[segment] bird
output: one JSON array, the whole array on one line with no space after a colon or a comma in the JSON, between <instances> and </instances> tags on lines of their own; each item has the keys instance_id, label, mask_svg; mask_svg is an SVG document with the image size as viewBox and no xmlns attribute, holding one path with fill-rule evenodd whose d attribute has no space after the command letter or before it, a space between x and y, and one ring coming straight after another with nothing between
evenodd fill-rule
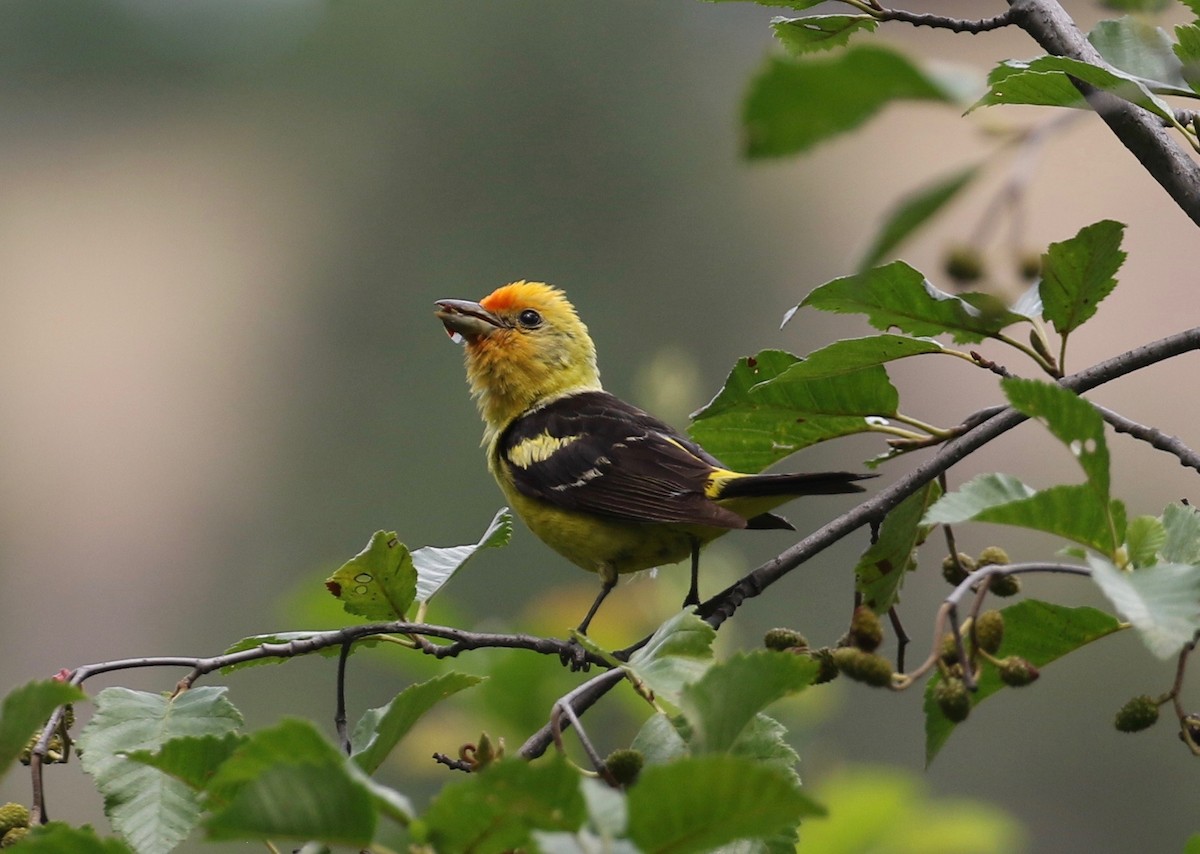
<instances>
[{"instance_id":1,"label":"bird","mask_svg":"<svg viewBox=\"0 0 1200 854\"><path fill-rule=\"evenodd\" d=\"M482 418L488 467L508 502L536 536L570 562L599 576L601 589L576 631L583 636L620 575L691 559L691 585L682 607L699 606L699 551L704 545L734 529L795 529L770 510L798 496L862 492L858 481L874 476L843 471L785 474L760 474L732 471L699 445L659 419L605 391L601 384L595 347L587 329L563 291L545 283L522 280L503 285L478 302L459 299L437 299L435 313L452 339L464 345L467 381Z\"/></svg>"}]
</instances>

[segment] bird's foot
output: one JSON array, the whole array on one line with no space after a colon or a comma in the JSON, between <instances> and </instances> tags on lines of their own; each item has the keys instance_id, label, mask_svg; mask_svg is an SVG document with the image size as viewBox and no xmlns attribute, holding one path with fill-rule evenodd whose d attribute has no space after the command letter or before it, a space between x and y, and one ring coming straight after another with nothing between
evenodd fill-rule
<instances>
[{"instance_id":1,"label":"bird's foot","mask_svg":"<svg viewBox=\"0 0 1200 854\"><path fill-rule=\"evenodd\" d=\"M590 668L590 663L587 658L587 650L573 637L568 643L567 647L560 652L560 660L563 666L569 667L572 672L588 672Z\"/></svg>"}]
</instances>

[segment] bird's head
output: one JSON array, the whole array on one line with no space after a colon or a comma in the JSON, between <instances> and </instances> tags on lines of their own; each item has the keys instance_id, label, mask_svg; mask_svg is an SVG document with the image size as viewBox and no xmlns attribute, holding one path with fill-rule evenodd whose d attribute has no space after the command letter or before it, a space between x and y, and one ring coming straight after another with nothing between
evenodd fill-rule
<instances>
[{"instance_id":1,"label":"bird's head","mask_svg":"<svg viewBox=\"0 0 1200 854\"><path fill-rule=\"evenodd\" d=\"M525 410L564 394L601 388L594 346L585 326L562 291L543 283L519 281L499 288L479 302L452 299L438 300L436 313L450 335L465 344L468 379L490 433L498 431Z\"/></svg>"}]
</instances>

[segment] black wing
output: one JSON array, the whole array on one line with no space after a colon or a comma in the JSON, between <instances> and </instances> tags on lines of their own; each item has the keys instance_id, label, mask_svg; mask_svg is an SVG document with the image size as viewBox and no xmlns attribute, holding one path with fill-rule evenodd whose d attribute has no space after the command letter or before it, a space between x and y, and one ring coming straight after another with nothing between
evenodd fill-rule
<instances>
[{"instance_id":1,"label":"black wing","mask_svg":"<svg viewBox=\"0 0 1200 854\"><path fill-rule=\"evenodd\" d=\"M667 424L605 392L583 392L563 397L517 419L500 436L496 451L519 492L566 509L594 513L627 521L697 524L728 528L747 527L744 518L710 500L704 493L710 474L720 463Z\"/></svg>"}]
</instances>

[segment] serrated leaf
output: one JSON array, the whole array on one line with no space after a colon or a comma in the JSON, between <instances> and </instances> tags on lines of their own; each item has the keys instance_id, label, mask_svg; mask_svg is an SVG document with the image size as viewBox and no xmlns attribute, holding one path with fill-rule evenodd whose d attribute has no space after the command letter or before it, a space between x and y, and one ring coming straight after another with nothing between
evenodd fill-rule
<instances>
[{"instance_id":1,"label":"serrated leaf","mask_svg":"<svg viewBox=\"0 0 1200 854\"><path fill-rule=\"evenodd\" d=\"M753 717L739 735L728 752L734 755L773 765L793 779L798 785L800 781L795 769L799 756L788 742L788 730L783 724L763 713L759 713Z\"/></svg>"},{"instance_id":2,"label":"serrated leaf","mask_svg":"<svg viewBox=\"0 0 1200 854\"><path fill-rule=\"evenodd\" d=\"M865 368L916 355L946 352L941 344L931 339L889 334L883 334L858 338L840 340L814 351L783 370L780 376L788 375L809 379L842 376Z\"/></svg>"},{"instance_id":3,"label":"serrated leaf","mask_svg":"<svg viewBox=\"0 0 1200 854\"><path fill-rule=\"evenodd\" d=\"M1086 645L1120 629L1122 624L1110 615L1089 607L1067 607L1030 599L1002 609L1005 624L1004 638L996 657L1019 656L1040 668ZM926 741L926 766L930 764L950 736L956 725L944 716L933 699L934 689L941 677L935 674L926 685L924 705ZM972 708L1005 687L994 666L985 665L980 673L978 689L971 697Z\"/></svg>"},{"instance_id":4,"label":"serrated leaf","mask_svg":"<svg viewBox=\"0 0 1200 854\"><path fill-rule=\"evenodd\" d=\"M476 544L447 547L422 547L412 552L412 560L417 572L416 600L421 603L430 600L468 560L481 550L505 546L510 541L512 532L512 515L506 506L498 511Z\"/></svg>"},{"instance_id":5,"label":"serrated leaf","mask_svg":"<svg viewBox=\"0 0 1200 854\"><path fill-rule=\"evenodd\" d=\"M1175 27L1177 42L1173 47L1174 52L1181 64L1181 74L1188 86L1194 91L1200 91L1200 45L1200 27L1193 25Z\"/></svg>"},{"instance_id":6,"label":"serrated leaf","mask_svg":"<svg viewBox=\"0 0 1200 854\"><path fill-rule=\"evenodd\" d=\"M842 416L802 419L794 414L785 395L760 394L752 398L751 389L781 374L800 360L794 355L779 350L763 350L755 356L740 359L730 373L722 389L712 401L692 416L693 422L688 428L691 436L728 466L739 471L756 472L804 447L832 438L868 430L868 425L863 418Z\"/></svg>"},{"instance_id":7,"label":"serrated leaf","mask_svg":"<svg viewBox=\"0 0 1200 854\"><path fill-rule=\"evenodd\" d=\"M1002 473L980 475L967 482L958 490L946 493L931 507L924 517L924 524L955 524L974 519L981 513L992 508L1031 498L1037 492L1016 478Z\"/></svg>"},{"instance_id":8,"label":"serrated leaf","mask_svg":"<svg viewBox=\"0 0 1200 854\"><path fill-rule=\"evenodd\" d=\"M686 721L679 715L673 720L663 713L656 713L646 720L629 747L642 752L646 765L657 765L664 764L688 755L688 744L681 729L691 733Z\"/></svg>"},{"instance_id":9,"label":"serrated leaf","mask_svg":"<svg viewBox=\"0 0 1200 854\"><path fill-rule=\"evenodd\" d=\"M809 293L800 304L831 312L865 314L873 327L885 331L894 327L914 337L950 334L957 343L976 343L1025 318L1006 309L992 298L976 295L972 302L937 289L920 273L901 260L883 266L828 282Z\"/></svg>"},{"instance_id":10,"label":"serrated leaf","mask_svg":"<svg viewBox=\"0 0 1200 854\"><path fill-rule=\"evenodd\" d=\"M859 264L859 269L865 271L879 263L910 235L932 218L977 177L980 172L979 166L973 165L937 179L926 186L904 197L889 213L871 245Z\"/></svg>"},{"instance_id":11,"label":"serrated leaf","mask_svg":"<svg viewBox=\"0 0 1200 854\"><path fill-rule=\"evenodd\" d=\"M130 751L124 754L127 759L156 769L182 782L195 791L203 790L219 766L240 746L245 743L247 737L231 732L220 736L210 735L195 737L188 736L172 739L164 743L157 751L143 750Z\"/></svg>"},{"instance_id":12,"label":"serrated leaf","mask_svg":"<svg viewBox=\"0 0 1200 854\"><path fill-rule=\"evenodd\" d=\"M1157 560L1158 551L1166 544L1167 533L1162 521L1156 517L1142 515L1129 520L1126 533L1126 547L1129 559L1134 566L1141 567L1152 566Z\"/></svg>"},{"instance_id":13,"label":"serrated leaf","mask_svg":"<svg viewBox=\"0 0 1200 854\"><path fill-rule=\"evenodd\" d=\"M1190 10L1195 19L1200 20L1200 0L1180 0L1181 3Z\"/></svg>"},{"instance_id":14,"label":"serrated leaf","mask_svg":"<svg viewBox=\"0 0 1200 854\"><path fill-rule=\"evenodd\" d=\"M800 56L845 46L853 34L860 31L875 32L879 23L869 15L819 15L799 18L776 18L770 23L776 37L791 55Z\"/></svg>"},{"instance_id":15,"label":"serrated leaf","mask_svg":"<svg viewBox=\"0 0 1200 854\"><path fill-rule=\"evenodd\" d=\"M674 854L705 852L737 840L762 838L791 829L805 816L822 814L820 808L798 790L790 777L772 766L729 755L716 754L683 759L669 764L645 768L628 794L629 826L628 836L643 852L670 852Z\"/></svg>"},{"instance_id":16,"label":"serrated leaf","mask_svg":"<svg viewBox=\"0 0 1200 854\"><path fill-rule=\"evenodd\" d=\"M893 100L922 100L950 102L951 98L937 83L899 53L879 47L850 48L831 59L802 61L772 56L752 82L743 104L743 126L746 156L752 158L774 157L803 151L828 138L858 127Z\"/></svg>"},{"instance_id":17,"label":"serrated leaf","mask_svg":"<svg viewBox=\"0 0 1200 854\"><path fill-rule=\"evenodd\" d=\"M755 386L749 392L750 402L768 401L770 406L789 412L794 419L812 420L822 418L856 416L862 418L872 416L895 417L899 402L899 394L891 383L883 366L878 364L829 376L809 376L809 367L803 360L778 377Z\"/></svg>"},{"instance_id":18,"label":"serrated leaf","mask_svg":"<svg viewBox=\"0 0 1200 854\"><path fill-rule=\"evenodd\" d=\"M275 726L255 733L224 762L208 784L210 815L204 823L210 839L284 839L313 840L330 844L364 847L372 841L378 813L369 790L353 775L349 761L307 721L286 719Z\"/></svg>"},{"instance_id":19,"label":"serrated leaf","mask_svg":"<svg viewBox=\"0 0 1200 854\"><path fill-rule=\"evenodd\" d=\"M1106 69L1078 60L1057 56L1043 56L1029 62L1007 60L992 70L988 77L989 91L968 109L968 113L982 106L1005 104L1021 104L1087 108L1087 102L1071 82L1074 78L1115 95L1153 113L1168 122L1174 119L1170 106L1134 76L1115 70Z\"/></svg>"},{"instance_id":20,"label":"serrated leaf","mask_svg":"<svg viewBox=\"0 0 1200 854\"><path fill-rule=\"evenodd\" d=\"M817 662L805 656L761 650L751 653L737 655L713 665L695 682L683 688L680 699L680 712L691 722L694 734L691 743L693 754L712 753L728 751L757 714L777 700L808 687L819 670Z\"/></svg>"},{"instance_id":21,"label":"serrated leaf","mask_svg":"<svg viewBox=\"0 0 1200 854\"><path fill-rule=\"evenodd\" d=\"M77 687L55 679L32 681L14 689L7 694L0 709L0 778L4 775L11 764L23 751L30 741L46 723L56 708L67 703L86 700L86 695Z\"/></svg>"},{"instance_id":22,"label":"serrated leaf","mask_svg":"<svg viewBox=\"0 0 1200 854\"><path fill-rule=\"evenodd\" d=\"M1187 85L1182 75L1182 65L1173 50L1174 44L1165 31L1135 18L1126 16L1116 20L1105 20L1098 22L1088 35L1088 39L1105 60L1118 69L1152 83L1177 89L1185 89Z\"/></svg>"},{"instance_id":23,"label":"serrated leaf","mask_svg":"<svg viewBox=\"0 0 1200 854\"><path fill-rule=\"evenodd\" d=\"M20 843L20 851L24 854L91 854L131 854L131 849L118 839L112 838L100 838L90 826L76 828L61 822L50 823L33 827L30 832Z\"/></svg>"},{"instance_id":24,"label":"serrated leaf","mask_svg":"<svg viewBox=\"0 0 1200 854\"><path fill-rule=\"evenodd\" d=\"M410 685L384 706L368 710L363 715L355 727L351 738L353 759L368 775L377 770L393 748L422 716L440 701L464 689L482 682L482 677L455 672L448 672L422 683Z\"/></svg>"},{"instance_id":25,"label":"serrated leaf","mask_svg":"<svg viewBox=\"0 0 1200 854\"><path fill-rule=\"evenodd\" d=\"M1034 380L1011 377L1000 381L1003 391L1014 408L1044 423L1055 437L1064 444L1077 460L1100 499L1107 500L1110 488L1110 460L1105 437L1103 420L1093 406L1075 393L1056 384Z\"/></svg>"},{"instance_id":26,"label":"serrated leaf","mask_svg":"<svg viewBox=\"0 0 1200 854\"><path fill-rule=\"evenodd\" d=\"M907 573L917 567L916 549L929 533L930 525L921 523L928 509L941 495L941 489L936 480L930 482L905 499L886 516L881 526L877 540L863 553L855 570L856 588L862 595L863 603L879 614L883 614L898 602L899 592Z\"/></svg>"},{"instance_id":27,"label":"serrated leaf","mask_svg":"<svg viewBox=\"0 0 1200 854\"><path fill-rule=\"evenodd\" d=\"M1123 504L1116 500L1104 502L1094 489L1086 485L1060 485L1036 492L1007 475L979 475L956 492L949 493L936 503L926 515L925 522L939 524L972 521L1012 525L1057 535L1106 554L1111 554L1125 538L1125 513ZM1028 497L1005 501L999 498L1006 489L1030 491Z\"/></svg>"},{"instance_id":28,"label":"serrated leaf","mask_svg":"<svg viewBox=\"0 0 1200 854\"><path fill-rule=\"evenodd\" d=\"M1051 244L1042 261L1043 277L1040 287L1044 316L1062 336L1068 334L1093 316L1099 304L1116 286L1115 274L1127 256L1120 248L1124 230L1123 224L1108 219L1081 229L1076 236L1063 242Z\"/></svg>"},{"instance_id":29,"label":"serrated leaf","mask_svg":"<svg viewBox=\"0 0 1200 854\"><path fill-rule=\"evenodd\" d=\"M657 696L677 705L684 686L698 680L713 662L712 644L716 634L714 629L688 609L678 613L658 628L647 643L633 654L623 667L634 679L647 685Z\"/></svg>"},{"instance_id":30,"label":"serrated leaf","mask_svg":"<svg viewBox=\"0 0 1200 854\"><path fill-rule=\"evenodd\" d=\"M1200 629L1200 566L1184 564L1167 563L1126 571L1120 570L1109 561L1096 555L1088 555L1088 561L1095 581L1120 614L1133 625L1151 652L1160 658L1167 658L1178 652Z\"/></svg>"},{"instance_id":31,"label":"serrated leaf","mask_svg":"<svg viewBox=\"0 0 1200 854\"><path fill-rule=\"evenodd\" d=\"M399 541L395 532L376 531L365 549L346 563L327 579L326 586L333 595L340 600L348 613L379 621L400 620L404 618L416 595L417 575L411 554L405 544Z\"/></svg>"},{"instance_id":32,"label":"serrated leaf","mask_svg":"<svg viewBox=\"0 0 1200 854\"><path fill-rule=\"evenodd\" d=\"M196 794L186 784L148 766L127 759L123 754L141 750L155 752L170 740L181 737L221 736L234 731L243 722L239 711L226 699L224 687L199 687L172 697L111 687L96 695L96 712L78 737L82 765L105 799L105 811L114 829L140 854L169 851L190 834L201 814Z\"/></svg>"},{"instance_id":33,"label":"serrated leaf","mask_svg":"<svg viewBox=\"0 0 1200 854\"><path fill-rule=\"evenodd\" d=\"M1174 503L1165 508L1162 517L1166 538L1161 550L1162 557L1165 561L1175 563L1200 564L1200 513L1192 506Z\"/></svg>"},{"instance_id":34,"label":"serrated leaf","mask_svg":"<svg viewBox=\"0 0 1200 854\"><path fill-rule=\"evenodd\" d=\"M534 764L514 759L493 764L483 771L445 785L422 817L425 839L440 854L456 854L460 852L505 851L527 845L532 830L555 831L576 831L587 817L585 803L580 790L578 773L563 760L556 758L551 761Z\"/></svg>"}]
</instances>

